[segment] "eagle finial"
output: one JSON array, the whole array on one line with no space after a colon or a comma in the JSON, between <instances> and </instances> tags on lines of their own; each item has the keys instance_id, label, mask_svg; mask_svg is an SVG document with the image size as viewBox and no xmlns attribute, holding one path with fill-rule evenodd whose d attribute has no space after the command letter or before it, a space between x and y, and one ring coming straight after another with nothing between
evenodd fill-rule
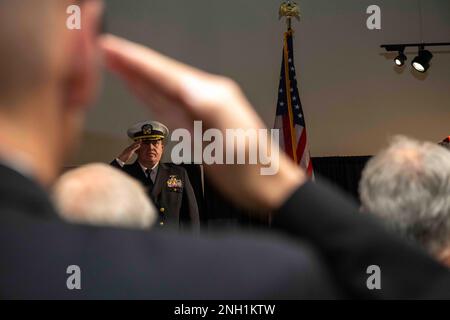
<instances>
[{"instance_id":1,"label":"eagle finial","mask_svg":"<svg viewBox=\"0 0 450 320\"><path fill-rule=\"evenodd\" d=\"M283 17L288 17L286 18L290 19L294 16L299 22L300 20L300 9L298 5L293 1L286 1L281 4L279 11L279 20Z\"/></svg>"}]
</instances>

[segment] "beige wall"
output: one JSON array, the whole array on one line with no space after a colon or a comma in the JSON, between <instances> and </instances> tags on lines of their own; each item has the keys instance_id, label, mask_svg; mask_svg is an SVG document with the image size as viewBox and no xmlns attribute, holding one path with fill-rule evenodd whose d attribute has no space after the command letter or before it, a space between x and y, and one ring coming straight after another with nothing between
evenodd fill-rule
<instances>
[{"instance_id":1,"label":"beige wall","mask_svg":"<svg viewBox=\"0 0 450 320\"><path fill-rule=\"evenodd\" d=\"M379 44L390 42L420 42L418 6L416 0L300 0L303 18L301 23L295 23L295 56L301 94L313 156L373 154L384 144L388 136L399 133L436 141L450 133L450 47L436 48L432 66L426 77L411 73L409 65L401 72L394 70L390 55L385 55ZM171 56L209 71L233 77L240 83L258 112L269 126L273 124L281 59L283 23L278 21L277 11L280 1L262 0L126 0L107 0L109 31L150 46ZM96 106L89 115L85 137L79 154L70 164L110 160L128 143L124 132L129 124L147 118L158 118L141 106L113 76L106 75L103 90ZM450 0L422 0L424 19L423 41L450 41ZM366 7L377 3L382 9L382 31L369 31L366 27ZM409 63L415 55L408 54Z\"/></svg>"}]
</instances>

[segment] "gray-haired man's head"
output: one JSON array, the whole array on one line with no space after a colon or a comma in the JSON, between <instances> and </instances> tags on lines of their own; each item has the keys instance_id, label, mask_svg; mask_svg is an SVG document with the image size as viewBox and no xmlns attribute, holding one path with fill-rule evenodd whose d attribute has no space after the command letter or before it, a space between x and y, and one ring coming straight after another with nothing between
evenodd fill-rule
<instances>
[{"instance_id":1,"label":"gray-haired man's head","mask_svg":"<svg viewBox=\"0 0 450 320\"><path fill-rule=\"evenodd\" d=\"M53 199L60 215L69 222L94 225L136 228L149 228L155 221L157 216L156 209L149 199L143 186L136 180L107 164L90 164L69 171L64 174L56 181L53 192Z\"/></svg>"},{"instance_id":2,"label":"gray-haired man's head","mask_svg":"<svg viewBox=\"0 0 450 320\"><path fill-rule=\"evenodd\" d=\"M441 256L450 252L450 153L445 149L433 143L421 142L404 137L395 137L388 147L370 160L363 172L359 188L362 205L364 210L379 216L392 228L403 235L420 243L431 253L443 259L450 258Z\"/></svg>"}]
</instances>

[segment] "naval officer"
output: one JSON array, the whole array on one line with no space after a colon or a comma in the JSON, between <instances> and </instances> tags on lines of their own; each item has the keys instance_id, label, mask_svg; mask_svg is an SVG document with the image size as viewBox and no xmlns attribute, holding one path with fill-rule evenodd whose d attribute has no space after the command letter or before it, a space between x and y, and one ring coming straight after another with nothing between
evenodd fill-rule
<instances>
[{"instance_id":1,"label":"naval officer","mask_svg":"<svg viewBox=\"0 0 450 320\"><path fill-rule=\"evenodd\" d=\"M127 173L141 182L146 188L149 196L157 208L159 213L159 220L157 224L162 227L190 228L198 232L200 223L198 207L194 192L185 169L177 165L160 162L164 151L164 140L168 137L169 131L167 127L161 123L156 121L145 121L136 124L128 129L127 134L134 142L121 153L111 164ZM137 160L131 164L126 164L132 157L135 152L137 155Z\"/></svg>"}]
</instances>

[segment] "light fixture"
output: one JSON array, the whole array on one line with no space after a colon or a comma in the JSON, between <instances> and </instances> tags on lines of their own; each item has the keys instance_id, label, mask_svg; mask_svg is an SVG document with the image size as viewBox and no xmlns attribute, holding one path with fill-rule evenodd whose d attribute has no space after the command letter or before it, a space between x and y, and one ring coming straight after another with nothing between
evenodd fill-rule
<instances>
[{"instance_id":1,"label":"light fixture","mask_svg":"<svg viewBox=\"0 0 450 320\"><path fill-rule=\"evenodd\" d=\"M406 60L407 60L407 56L404 53L404 49L400 51L399 50L399 54L394 60L395 64L400 67L404 65Z\"/></svg>"},{"instance_id":2,"label":"light fixture","mask_svg":"<svg viewBox=\"0 0 450 320\"><path fill-rule=\"evenodd\" d=\"M413 68L417 71L421 73L425 73L430 67L430 62L434 55L429 51L424 49L425 47L438 46L450 46L450 43L423 43L401 44L387 44L380 46L389 52L397 51L400 54L394 59L395 65L400 67L404 65L407 58L404 52L405 48L410 47L418 47L419 51L418 56L414 58L411 64Z\"/></svg>"},{"instance_id":3,"label":"light fixture","mask_svg":"<svg viewBox=\"0 0 450 320\"><path fill-rule=\"evenodd\" d=\"M430 66L430 62L433 57L433 55L430 51L426 50L422 47L423 48L420 48L418 56L414 58L413 62L412 60L412 65L415 70L421 73L425 73L429 68Z\"/></svg>"}]
</instances>

